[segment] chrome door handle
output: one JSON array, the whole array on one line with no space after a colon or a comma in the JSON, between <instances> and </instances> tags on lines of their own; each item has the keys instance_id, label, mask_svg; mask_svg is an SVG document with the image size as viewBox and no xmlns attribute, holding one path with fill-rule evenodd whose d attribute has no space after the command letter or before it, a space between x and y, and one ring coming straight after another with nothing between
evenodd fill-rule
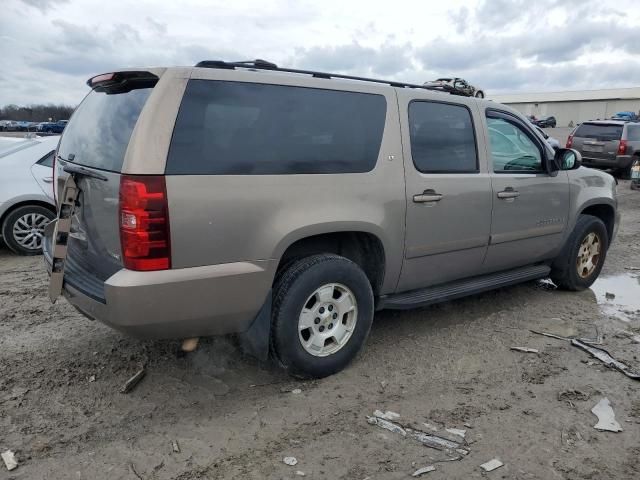
<instances>
[{"instance_id":1,"label":"chrome door handle","mask_svg":"<svg viewBox=\"0 0 640 480\"><path fill-rule=\"evenodd\" d=\"M437 202L442 199L443 195L437 193L432 189L426 189L422 194L418 194L413 196L413 201L416 203L420 203Z\"/></svg>"},{"instance_id":2,"label":"chrome door handle","mask_svg":"<svg viewBox=\"0 0 640 480\"><path fill-rule=\"evenodd\" d=\"M512 188L513 187L506 187L505 190L497 193L497 197L501 199L512 199L517 197L520 196L520 193Z\"/></svg>"},{"instance_id":3,"label":"chrome door handle","mask_svg":"<svg viewBox=\"0 0 640 480\"><path fill-rule=\"evenodd\" d=\"M44 181L42 182L48 183L52 183L53 181L53 177L45 177L41 179Z\"/></svg>"}]
</instances>

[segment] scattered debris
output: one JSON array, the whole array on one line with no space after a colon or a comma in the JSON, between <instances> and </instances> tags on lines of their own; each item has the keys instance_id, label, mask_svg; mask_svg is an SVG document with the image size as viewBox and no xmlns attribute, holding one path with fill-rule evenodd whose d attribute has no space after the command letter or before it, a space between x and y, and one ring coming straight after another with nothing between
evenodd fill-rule
<instances>
[{"instance_id":1,"label":"scattered debris","mask_svg":"<svg viewBox=\"0 0 640 480\"><path fill-rule=\"evenodd\" d=\"M139 480L143 480L143 477L139 474L135 468L134 464L132 463L129 464L129 465L132 472Z\"/></svg>"},{"instance_id":2,"label":"scattered debris","mask_svg":"<svg viewBox=\"0 0 640 480\"><path fill-rule=\"evenodd\" d=\"M625 269L633 271L640 271L640 267L636 267L628 266L629 267L625 267Z\"/></svg>"},{"instance_id":3,"label":"scattered debris","mask_svg":"<svg viewBox=\"0 0 640 480\"><path fill-rule=\"evenodd\" d=\"M469 429L471 429L474 427L469 423L465 423L462 425Z\"/></svg>"},{"instance_id":4,"label":"scattered debris","mask_svg":"<svg viewBox=\"0 0 640 480\"><path fill-rule=\"evenodd\" d=\"M18 467L18 463L15 457L14 451L8 450L0 454L4 462L7 469L7 470L11 471L17 468Z\"/></svg>"},{"instance_id":5,"label":"scattered debris","mask_svg":"<svg viewBox=\"0 0 640 480\"><path fill-rule=\"evenodd\" d=\"M375 416L382 419L391 421L396 420L400 418L400 416L397 412L387 411L383 412L379 410L375 410L373 414Z\"/></svg>"},{"instance_id":6,"label":"scattered debris","mask_svg":"<svg viewBox=\"0 0 640 480\"><path fill-rule=\"evenodd\" d=\"M605 298L608 299L615 299L616 295L614 293L606 292L605 293Z\"/></svg>"},{"instance_id":7,"label":"scattered debris","mask_svg":"<svg viewBox=\"0 0 640 480\"><path fill-rule=\"evenodd\" d=\"M190 338L184 339L181 345L181 348L182 352L188 353L192 352L196 350L199 343L199 339L200 338L196 337L194 338Z\"/></svg>"},{"instance_id":8,"label":"scattered debris","mask_svg":"<svg viewBox=\"0 0 640 480\"><path fill-rule=\"evenodd\" d=\"M466 434L466 430L462 429L450 428L446 428L445 430L450 433L461 437L464 439Z\"/></svg>"},{"instance_id":9,"label":"scattered debris","mask_svg":"<svg viewBox=\"0 0 640 480\"><path fill-rule=\"evenodd\" d=\"M91 383L91 382L95 382L96 380L96 376L94 375L92 375L90 376L88 381Z\"/></svg>"},{"instance_id":10,"label":"scattered debris","mask_svg":"<svg viewBox=\"0 0 640 480\"><path fill-rule=\"evenodd\" d=\"M588 393L586 393L576 389L572 389L559 392L558 393L557 397L559 401L572 401L576 400L581 401L586 401L592 396Z\"/></svg>"},{"instance_id":11,"label":"scattered debris","mask_svg":"<svg viewBox=\"0 0 640 480\"><path fill-rule=\"evenodd\" d=\"M510 350L517 351L525 353L533 353L538 354L539 352L539 350L537 349L525 347L511 347Z\"/></svg>"},{"instance_id":12,"label":"scattered debris","mask_svg":"<svg viewBox=\"0 0 640 480\"><path fill-rule=\"evenodd\" d=\"M177 440L173 440L172 443L172 449L174 453L179 453L181 452L180 447Z\"/></svg>"},{"instance_id":13,"label":"scattered debris","mask_svg":"<svg viewBox=\"0 0 640 480\"><path fill-rule=\"evenodd\" d=\"M432 431L436 432L438 431L438 427L430 423L424 422L423 421L423 425L428 429ZM374 414L375 416L375 411Z\"/></svg>"},{"instance_id":14,"label":"scattered debris","mask_svg":"<svg viewBox=\"0 0 640 480\"><path fill-rule=\"evenodd\" d=\"M465 456L469 453L469 449L465 447L463 443L446 439L434 434L426 433L420 430L401 425L392 421L380 417L376 414L381 412L377 410L373 416L367 417L367 423L374 425L400 435L411 438L419 442L428 447L445 452L450 455L455 455L455 459L459 459Z\"/></svg>"},{"instance_id":15,"label":"scattered debris","mask_svg":"<svg viewBox=\"0 0 640 480\"><path fill-rule=\"evenodd\" d=\"M534 330L530 330L530 332L536 334L561 340L567 341L571 341L571 338L561 336L545 332L536 331Z\"/></svg>"},{"instance_id":16,"label":"scattered debris","mask_svg":"<svg viewBox=\"0 0 640 480\"><path fill-rule=\"evenodd\" d=\"M435 467L432 465L428 465L430 466L423 467L415 471L412 475L414 477L418 477L422 475L430 472L435 471Z\"/></svg>"},{"instance_id":17,"label":"scattered debris","mask_svg":"<svg viewBox=\"0 0 640 480\"><path fill-rule=\"evenodd\" d=\"M146 374L146 369L142 368L125 383L120 392L124 394L131 392L144 377Z\"/></svg>"},{"instance_id":18,"label":"scattered debris","mask_svg":"<svg viewBox=\"0 0 640 480\"><path fill-rule=\"evenodd\" d=\"M479 466L485 471L490 472L504 465L499 459L493 459Z\"/></svg>"},{"instance_id":19,"label":"scattered debris","mask_svg":"<svg viewBox=\"0 0 640 480\"><path fill-rule=\"evenodd\" d=\"M302 392L302 390L298 388L291 390L292 395L293 394L301 394Z\"/></svg>"},{"instance_id":20,"label":"scattered debris","mask_svg":"<svg viewBox=\"0 0 640 480\"><path fill-rule=\"evenodd\" d=\"M598 402L591 410L598 418L598 423L594 427L595 429L603 431L619 432L623 431L620 425L615 419L615 414L610 405L609 399L605 397Z\"/></svg>"},{"instance_id":21,"label":"scattered debris","mask_svg":"<svg viewBox=\"0 0 640 480\"><path fill-rule=\"evenodd\" d=\"M288 465L291 466L295 466L298 462L296 458L294 457L284 457L283 462Z\"/></svg>"},{"instance_id":22,"label":"scattered debris","mask_svg":"<svg viewBox=\"0 0 640 480\"><path fill-rule=\"evenodd\" d=\"M298 476L304 476L306 475L304 471L297 470L295 474Z\"/></svg>"},{"instance_id":23,"label":"scattered debris","mask_svg":"<svg viewBox=\"0 0 640 480\"><path fill-rule=\"evenodd\" d=\"M571 344L581 349L586 351L606 365L611 368L614 368L620 371L630 378L637 380L640 380L640 374L631 370L630 367L623 363L618 361L609 354L606 350L589 345L588 345L581 341L576 339L572 339Z\"/></svg>"}]
</instances>

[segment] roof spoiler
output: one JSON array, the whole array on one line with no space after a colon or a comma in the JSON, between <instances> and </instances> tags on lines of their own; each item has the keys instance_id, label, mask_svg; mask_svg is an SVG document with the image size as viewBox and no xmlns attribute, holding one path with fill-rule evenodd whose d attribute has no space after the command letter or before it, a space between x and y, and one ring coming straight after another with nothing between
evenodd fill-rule
<instances>
[{"instance_id":1,"label":"roof spoiler","mask_svg":"<svg viewBox=\"0 0 640 480\"><path fill-rule=\"evenodd\" d=\"M119 71L121 72L104 73L91 78L86 82L89 87L98 92L115 93L124 93L134 89L153 87L160 77L148 71Z\"/></svg>"}]
</instances>

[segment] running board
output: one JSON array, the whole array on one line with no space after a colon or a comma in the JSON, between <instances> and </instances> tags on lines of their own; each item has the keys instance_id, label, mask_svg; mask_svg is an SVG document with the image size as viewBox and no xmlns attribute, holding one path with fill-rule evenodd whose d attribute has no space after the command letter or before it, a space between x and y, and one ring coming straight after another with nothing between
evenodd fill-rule
<instances>
[{"instance_id":1,"label":"running board","mask_svg":"<svg viewBox=\"0 0 640 480\"><path fill-rule=\"evenodd\" d=\"M379 299L377 310L388 309L410 309L429 305L450 300L523 282L547 277L550 271L550 267L546 265L534 265L475 277L417 290L384 296Z\"/></svg>"}]
</instances>

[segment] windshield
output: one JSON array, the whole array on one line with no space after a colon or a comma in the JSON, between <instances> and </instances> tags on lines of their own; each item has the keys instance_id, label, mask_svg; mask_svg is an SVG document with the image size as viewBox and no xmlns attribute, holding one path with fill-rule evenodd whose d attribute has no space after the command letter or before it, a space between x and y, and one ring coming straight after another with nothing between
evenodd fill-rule
<instances>
[{"instance_id":1,"label":"windshield","mask_svg":"<svg viewBox=\"0 0 640 480\"><path fill-rule=\"evenodd\" d=\"M139 115L151 91L151 87L131 90L125 93L106 93L91 91L77 109L65 129L60 145L58 153L61 159L86 166L109 171L120 172L130 137Z\"/></svg>"},{"instance_id":2,"label":"windshield","mask_svg":"<svg viewBox=\"0 0 640 480\"><path fill-rule=\"evenodd\" d=\"M596 124L584 123L579 126L575 133L574 137L589 138L604 141L618 140L622 137L623 125L605 124Z\"/></svg>"}]
</instances>

